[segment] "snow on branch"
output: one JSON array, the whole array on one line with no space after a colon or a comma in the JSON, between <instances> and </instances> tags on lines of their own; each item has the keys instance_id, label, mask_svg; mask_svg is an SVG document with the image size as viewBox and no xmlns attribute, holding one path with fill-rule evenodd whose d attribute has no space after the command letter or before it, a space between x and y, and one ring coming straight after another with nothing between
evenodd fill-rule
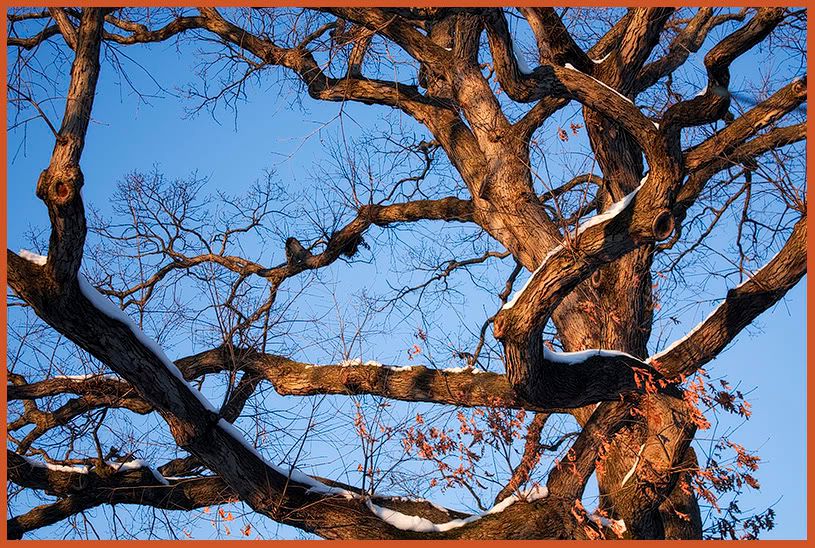
<instances>
[{"instance_id":1,"label":"snow on branch","mask_svg":"<svg viewBox=\"0 0 815 548\"><path fill-rule=\"evenodd\" d=\"M32 263L40 266L44 266L47 261L47 256L43 256L29 251L25 249L20 249L19 254L20 257Z\"/></svg>"},{"instance_id":2,"label":"snow on branch","mask_svg":"<svg viewBox=\"0 0 815 548\"><path fill-rule=\"evenodd\" d=\"M589 228L610 220L621 213L631 202L647 181L649 175L645 174L640 183L634 190L612 205L609 209L602 213L591 217L586 222L579 224L577 228L566 235L564 242L550 250L544 258L538 267L527 280L523 287L514 293L510 300L502 306L502 310L507 310L513 307L538 273L544 268L550 258L559 252L564 248L566 242L573 241L582 233Z\"/></svg>"},{"instance_id":3,"label":"snow on branch","mask_svg":"<svg viewBox=\"0 0 815 548\"><path fill-rule=\"evenodd\" d=\"M124 462L119 462L106 460L104 463L114 469L114 473L124 472L132 470L146 469L150 471L157 481L163 485L169 485L168 480L156 469L143 459L136 459ZM33 467L47 469L52 471L70 473L76 473L85 475L89 474L93 467L88 465L69 465L55 464L34 459L33 458L20 455L24 460Z\"/></svg>"},{"instance_id":4,"label":"snow on branch","mask_svg":"<svg viewBox=\"0 0 815 548\"><path fill-rule=\"evenodd\" d=\"M52 471L72 473L87 474L90 472L90 467L86 465L63 465L40 461L33 459L34 458L20 455L30 465L37 468L44 468Z\"/></svg>"},{"instance_id":5,"label":"snow on branch","mask_svg":"<svg viewBox=\"0 0 815 548\"><path fill-rule=\"evenodd\" d=\"M635 460L630 470L626 474L621 482L621 487L624 486L633 475L637 466L640 462L641 456L645 447L645 444L642 444L638 452Z\"/></svg>"},{"instance_id":6,"label":"snow on branch","mask_svg":"<svg viewBox=\"0 0 815 548\"><path fill-rule=\"evenodd\" d=\"M149 337L132 321L128 315L95 289L82 274L78 274L77 279L81 293L87 298L96 309L106 316L123 324L131 331L138 341L160 359L167 371L187 385L191 392L206 409L214 413L217 411L201 392L190 386L177 367L166 355L159 345Z\"/></svg>"},{"instance_id":7,"label":"snow on branch","mask_svg":"<svg viewBox=\"0 0 815 548\"><path fill-rule=\"evenodd\" d=\"M424 368L424 366L401 366L385 365L379 362L371 360L364 361L358 358L352 359L344 359L335 366L344 367L376 367L395 372L404 372L413 370L415 367ZM455 367L440 369L433 369L430 371L437 371L452 374L468 372L474 374L480 373L481 371L471 367L463 366L465 367ZM336 367L332 364L320 365L305 364L305 369L317 369L325 367Z\"/></svg>"},{"instance_id":8,"label":"snow on branch","mask_svg":"<svg viewBox=\"0 0 815 548\"><path fill-rule=\"evenodd\" d=\"M502 512L517 501L522 500L530 502L548 497L548 489L544 486L536 486L530 489L522 491L503 500L491 508L481 513L465 518L452 520L448 522L437 524L419 516L408 515L386 508L375 505L370 500L366 500L366 504L373 514L387 523L401 530L425 533L445 532L474 522L486 516Z\"/></svg>"},{"instance_id":9,"label":"snow on branch","mask_svg":"<svg viewBox=\"0 0 815 548\"><path fill-rule=\"evenodd\" d=\"M587 515L589 520L599 526L610 528L620 537L628 530L624 520L620 519L620 520L611 519L601 515L596 512Z\"/></svg>"},{"instance_id":10,"label":"snow on branch","mask_svg":"<svg viewBox=\"0 0 815 548\"><path fill-rule=\"evenodd\" d=\"M609 358L620 357L624 357L639 361L639 359L625 352L612 350L596 349L590 349L573 352L560 352L554 351L544 348L544 359L551 362L566 364L573 364L582 363L593 357L604 357Z\"/></svg>"},{"instance_id":11,"label":"snow on branch","mask_svg":"<svg viewBox=\"0 0 815 548\"><path fill-rule=\"evenodd\" d=\"M578 72L580 72L590 78L598 84L604 87L618 96L629 103L633 105L631 99L623 95L616 90L599 80L591 76L584 73L569 63L564 64L564 68ZM601 63L605 58L605 57L599 61L595 61L595 63Z\"/></svg>"}]
</instances>

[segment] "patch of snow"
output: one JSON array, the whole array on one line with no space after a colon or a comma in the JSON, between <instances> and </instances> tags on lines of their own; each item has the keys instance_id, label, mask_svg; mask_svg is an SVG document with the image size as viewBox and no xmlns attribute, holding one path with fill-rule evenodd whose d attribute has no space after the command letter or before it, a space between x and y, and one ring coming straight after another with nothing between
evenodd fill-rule
<instances>
[{"instance_id":1,"label":"patch of snow","mask_svg":"<svg viewBox=\"0 0 815 548\"><path fill-rule=\"evenodd\" d=\"M308 492L312 492L329 495L338 495L348 499L356 498L356 494L344 489L332 487L324 484L316 480L310 476L292 467L287 470L283 467L275 465L266 460L257 450L255 447L248 442L242 432L232 424L222 418L218 420L218 425L227 433L251 452L267 466L279 474L289 478L293 481L309 487Z\"/></svg>"},{"instance_id":2,"label":"patch of snow","mask_svg":"<svg viewBox=\"0 0 815 548\"><path fill-rule=\"evenodd\" d=\"M544 359L555 363L572 364L582 363L593 357L597 356L610 358L617 357L625 357L640 361L639 359L627 353L621 351L598 349L590 349L573 352L560 352L554 351L544 348Z\"/></svg>"},{"instance_id":3,"label":"patch of snow","mask_svg":"<svg viewBox=\"0 0 815 548\"><path fill-rule=\"evenodd\" d=\"M89 373L91 374L75 375L58 375L51 378L55 380L57 379L78 380L85 380L98 378L99 379L122 380L121 378L116 375L111 374Z\"/></svg>"},{"instance_id":4,"label":"patch of snow","mask_svg":"<svg viewBox=\"0 0 815 548\"><path fill-rule=\"evenodd\" d=\"M481 371L473 367L464 366L460 367L446 368L441 370L442 372L449 373L458 373L469 372L473 374L477 374Z\"/></svg>"},{"instance_id":5,"label":"patch of snow","mask_svg":"<svg viewBox=\"0 0 815 548\"><path fill-rule=\"evenodd\" d=\"M356 367L360 366L379 367L395 371L410 371L414 366L387 366L377 361L371 360L364 362L360 359L344 360L337 365L341 367ZM306 364L304 368L308 369L326 367L331 367L334 365L318 365Z\"/></svg>"},{"instance_id":6,"label":"patch of snow","mask_svg":"<svg viewBox=\"0 0 815 548\"><path fill-rule=\"evenodd\" d=\"M598 64L600 64L604 62L611 54L611 52L610 52L600 59L594 60L596 59L592 59L593 63Z\"/></svg>"},{"instance_id":7,"label":"patch of snow","mask_svg":"<svg viewBox=\"0 0 815 548\"><path fill-rule=\"evenodd\" d=\"M427 519L419 516L406 515L396 511L375 505L370 500L366 500L366 504L373 514L398 529L424 533L448 531L474 522L488 515L500 513L520 499L530 502L547 497L549 492L545 486L536 486L531 489L523 491L518 494L506 498L485 512L439 524L434 523Z\"/></svg>"},{"instance_id":8,"label":"patch of snow","mask_svg":"<svg viewBox=\"0 0 815 548\"><path fill-rule=\"evenodd\" d=\"M513 50L513 54L520 72L525 75L529 75L532 74L532 71L526 62L522 53L518 48L516 40L513 40L512 43Z\"/></svg>"},{"instance_id":9,"label":"patch of snow","mask_svg":"<svg viewBox=\"0 0 815 548\"><path fill-rule=\"evenodd\" d=\"M106 464L114 468L115 473L146 468L150 470L157 481L165 485L169 485L167 479L145 461L141 459L136 459L125 462L105 461ZM59 465L33 459L29 457L23 456L26 461L33 466L40 468L44 468L55 471L71 473L88 474L92 467L87 465Z\"/></svg>"},{"instance_id":10,"label":"patch of snow","mask_svg":"<svg viewBox=\"0 0 815 548\"><path fill-rule=\"evenodd\" d=\"M623 211L631 202L646 182L648 178L648 173L642 179L639 185L631 192L615 203L606 211L601 214L592 217L584 223L580 224L576 230L569 233L565 239L567 241L572 240L588 228L609 220ZM515 305L520 297L530 284L536 275L544 266L550 258L563 249L564 244L560 244L548 252L537 269L532 274L521 289L515 292L510 300L502 306L502 310L510 309Z\"/></svg>"},{"instance_id":11,"label":"patch of snow","mask_svg":"<svg viewBox=\"0 0 815 548\"><path fill-rule=\"evenodd\" d=\"M169 481L156 469L152 467L148 468L156 479L160 483L164 485L169 485Z\"/></svg>"},{"instance_id":12,"label":"patch of snow","mask_svg":"<svg viewBox=\"0 0 815 548\"><path fill-rule=\"evenodd\" d=\"M621 487L625 485L627 482L633 475L637 466L640 461L641 456L645 446L645 444L642 444L638 452L634 463L631 468L624 477L621 483Z\"/></svg>"},{"instance_id":13,"label":"patch of snow","mask_svg":"<svg viewBox=\"0 0 815 548\"><path fill-rule=\"evenodd\" d=\"M591 513L593 514L588 514L588 519L600 526L605 527L611 528L615 530L621 535L627 531L627 528L624 520L616 520L601 516L595 513Z\"/></svg>"},{"instance_id":14,"label":"patch of snow","mask_svg":"<svg viewBox=\"0 0 815 548\"><path fill-rule=\"evenodd\" d=\"M77 279L80 290L96 309L113 320L119 321L129 328L138 341L159 358L167 370L178 379L185 383L191 392L208 411L217 412L202 393L194 388L188 383L174 363L169 359L158 344L144 333L130 318L127 314L94 288L83 275L78 274Z\"/></svg>"},{"instance_id":15,"label":"patch of snow","mask_svg":"<svg viewBox=\"0 0 815 548\"><path fill-rule=\"evenodd\" d=\"M538 485L534 485L532 488L519 491L520 497L527 502L532 502L548 497L549 492L547 486Z\"/></svg>"},{"instance_id":16,"label":"patch of snow","mask_svg":"<svg viewBox=\"0 0 815 548\"><path fill-rule=\"evenodd\" d=\"M647 173L641 180L639 185L631 192L615 203L606 211L601 214L592 217L584 223L580 224L577 230L572 233L572 239L590 227L601 223L611 219L621 213L631 202L644 185L649 177Z\"/></svg>"},{"instance_id":17,"label":"patch of snow","mask_svg":"<svg viewBox=\"0 0 815 548\"><path fill-rule=\"evenodd\" d=\"M589 75L586 75L589 79L590 78L607 89L614 93L621 98L626 101L633 105L633 102L627 97L623 95L617 91L601 81L596 79ZM578 72L580 72L585 75L586 74L577 69L569 63L564 64L564 68Z\"/></svg>"},{"instance_id":18,"label":"patch of snow","mask_svg":"<svg viewBox=\"0 0 815 548\"><path fill-rule=\"evenodd\" d=\"M19 254L20 257L32 263L36 264L40 266L44 266L47 261L47 256L43 256L29 251L25 249L20 249Z\"/></svg>"},{"instance_id":19,"label":"patch of snow","mask_svg":"<svg viewBox=\"0 0 815 548\"><path fill-rule=\"evenodd\" d=\"M86 465L59 465L37 460L30 457L23 456L23 459L31 465L35 467L48 469L54 471L73 473L88 474L90 470L90 467Z\"/></svg>"},{"instance_id":20,"label":"patch of snow","mask_svg":"<svg viewBox=\"0 0 815 548\"><path fill-rule=\"evenodd\" d=\"M118 472L147 468L160 483L164 485L169 485L168 481L158 470L154 468L147 462L141 459L135 459L123 463L112 461L106 461L106 463L114 468Z\"/></svg>"}]
</instances>

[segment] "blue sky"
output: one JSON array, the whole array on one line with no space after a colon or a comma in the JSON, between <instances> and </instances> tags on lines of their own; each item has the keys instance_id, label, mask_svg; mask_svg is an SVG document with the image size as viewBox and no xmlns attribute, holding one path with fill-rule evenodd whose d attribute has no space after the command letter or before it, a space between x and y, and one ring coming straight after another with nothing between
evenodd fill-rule
<instances>
[{"instance_id":1,"label":"blue sky","mask_svg":"<svg viewBox=\"0 0 815 548\"><path fill-rule=\"evenodd\" d=\"M316 166L327 159L324 144L342 134L347 138L364 135L369 127L380 124L385 109L350 105L317 103L305 97L302 110L279 98L272 80L249 89L249 101L240 107L235 118L230 112L219 111L217 120L205 113L190 117L184 111L191 104L167 94L142 105L113 72L104 67L82 164L85 179L84 199L90 204L106 212L115 183L132 170L149 171L154 165L171 177L184 177L194 170L210 179L210 189L221 187L237 193L262 176L265 169L274 168L278 178L293 188L312 188ZM740 427L733 439L751 449L757 449L763 460L758 476L763 488L757 493L748 493L742 498L741 509L762 508L775 502L777 526L766 538L805 538L806 496L806 289L803 281L783 301L763 316L708 368L711 373L738 382L753 406L753 417ZM33 193L38 174L47 164L54 140L44 123L34 123L8 136L8 246L15 251L28 245L24 237L29 228L47 228L47 212ZM331 308L326 301L332 287L343 287L348 293L382 288L379 280L384 272L392 270L387 255L380 251L365 264L352 267L340 262L321 273L311 300L302 305L314 313ZM188 55L180 55L171 44L127 50L127 54L149 69L151 76L171 90L193 79L189 72L192 60ZM408 347L416 324L398 325L389 336L366 343L367 357L396 359ZM484 295L465 292L437 322L456 330L461 317L493 305ZM689 309L667 340L679 337L710 311L711 303ZM250 250L272 265L282 260L282 242L277 247ZM132 77L140 88L151 90L151 81L134 67ZM301 359L330 359L325 350L302 350ZM183 345L165 349L170 357L181 357L188 349ZM748 79L756 68L746 59L739 76ZM718 283L709 288L711 295L724 295L724 286ZM721 427L739 424L725 417ZM284 527L279 535L297 535ZM398 353L390 348L397 339Z\"/></svg>"}]
</instances>

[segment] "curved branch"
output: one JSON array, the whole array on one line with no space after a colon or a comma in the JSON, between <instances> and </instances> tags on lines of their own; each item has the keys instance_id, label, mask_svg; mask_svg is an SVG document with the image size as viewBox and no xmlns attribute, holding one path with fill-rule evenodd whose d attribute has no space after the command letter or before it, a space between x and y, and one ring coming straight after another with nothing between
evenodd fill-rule
<instances>
[{"instance_id":1,"label":"curved branch","mask_svg":"<svg viewBox=\"0 0 815 548\"><path fill-rule=\"evenodd\" d=\"M761 8L749 22L725 38L707 53L704 60L708 78L708 82L703 94L692 99L672 105L665 114L660 125L677 132L680 128L700 125L718 120L726 113L730 103L730 95L728 88L730 81L730 64L737 58L748 51L768 36L783 19L787 8Z\"/></svg>"},{"instance_id":2,"label":"curved branch","mask_svg":"<svg viewBox=\"0 0 815 548\"><path fill-rule=\"evenodd\" d=\"M61 34L58 25L49 25L37 34L33 36L22 38L24 37L9 36L7 39L7 45L13 47L19 47L28 50L30 50L52 37Z\"/></svg>"},{"instance_id":3,"label":"curved branch","mask_svg":"<svg viewBox=\"0 0 815 548\"><path fill-rule=\"evenodd\" d=\"M743 21L747 12L746 8L736 13L713 15L713 8L702 7L696 13L676 35L668 47L668 52L662 57L644 66L637 76L634 91L637 94L653 86L662 78L672 73L684 63L692 53L696 53L714 28L730 21Z\"/></svg>"}]
</instances>

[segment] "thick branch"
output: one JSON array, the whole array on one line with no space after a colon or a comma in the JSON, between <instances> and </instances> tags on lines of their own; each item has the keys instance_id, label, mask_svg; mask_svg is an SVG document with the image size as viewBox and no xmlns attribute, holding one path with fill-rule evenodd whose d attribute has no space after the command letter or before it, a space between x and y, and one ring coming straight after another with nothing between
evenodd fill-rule
<instances>
[{"instance_id":1,"label":"thick branch","mask_svg":"<svg viewBox=\"0 0 815 548\"><path fill-rule=\"evenodd\" d=\"M80 193L84 180L79 163L89 123L100 68L99 59L101 38L104 16L103 10L95 8L86 8L82 14L76 41L76 54L71 70L71 76L62 124L51 157L49 166L41 175L37 184L37 196L47 204L52 229L49 246L50 261L45 267L46 274L60 283L73 279L79 267L86 230L84 211Z\"/></svg>"},{"instance_id":2,"label":"thick branch","mask_svg":"<svg viewBox=\"0 0 815 548\"><path fill-rule=\"evenodd\" d=\"M554 8L548 7L519 7L520 11L527 20L535 36L540 54L540 59L542 63L548 60L559 66L569 62L583 72L591 73L593 64L586 54L576 43L561 19L557 14Z\"/></svg>"},{"instance_id":3,"label":"thick branch","mask_svg":"<svg viewBox=\"0 0 815 548\"><path fill-rule=\"evenodd\" d=\"M726 298L709 317L685 337L665 350L649 358L649 362L666 377L688 376L713 359L746 327L761 314L781 299L806 273L807 249L807 219L805 215L796 223L788 240L779 253L744 283L728 291Z\"/></svg>"},{"instance_id":4,"label":"thick branch","mask_svg":"<svg viewBox=\"0 0 815 548\"><path fill-rule=\"evenodd\" d=\"M616 56L612 55L618 64L611 63L610 68L616 69L618 77L611 81L619 79L620 90L627 94L635 88L635 75L641 68L659 41L661 32L668 19L673 12L674 8L635 8L631 14L629 23L621 39L621 43Z\"/></svg>"}]
</instances>

